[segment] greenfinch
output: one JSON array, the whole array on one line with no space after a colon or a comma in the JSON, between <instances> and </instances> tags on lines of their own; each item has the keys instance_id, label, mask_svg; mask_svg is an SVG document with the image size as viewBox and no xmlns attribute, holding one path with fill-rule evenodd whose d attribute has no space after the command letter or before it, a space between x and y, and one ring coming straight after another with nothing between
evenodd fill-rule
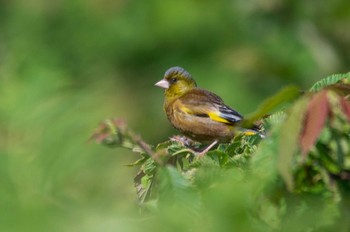
<instances>
[{"instance_id":1,"label":"greenfinch","mask_svg":"<svg viewBox=\"0 0 350 232\"><path fill-rule=\"evenodd\" d=\"M168 119L174 127L187 137L195 141L202 143L211 143L212 146L219 142L228 142L238 133L244 133L250 135L259 133L259 129L257 125L247 129L237 128L239 123L243 118L241 114L225 104L221 98L215 94L204 89L198 88L195 81L187 71L180 67L172 67L165 72L164 78L155 84L155 85L164 89L164 109Z\"/></svg>"}]
</instances>

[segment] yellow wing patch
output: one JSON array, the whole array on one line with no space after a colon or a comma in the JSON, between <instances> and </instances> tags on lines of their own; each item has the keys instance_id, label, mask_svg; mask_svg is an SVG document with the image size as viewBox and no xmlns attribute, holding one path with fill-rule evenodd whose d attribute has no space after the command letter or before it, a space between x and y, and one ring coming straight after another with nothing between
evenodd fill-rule
<instances>
[{"instance_id":1,"label":"yellow wing patch","mask_svg":"<svg viewBox=\"0 0 350 232\"><path fill-rule=\"evenodd\" d=\"M214 121L219 122L231 124L233 122L228 121L227 119L223 118L220 116L215 112L211 112L207 113L204 114L207 114L210 119ZM199 112L197 113L190 109L186 107L182 106L179 108L184 112L190 114L200 114Z\"/></svg>"},{"instance_id":2,"label":"yellow wing patch","mask_svg":"<svg viewBox=\"0 0 350 232\"><path fill-rule=\"evenodd\" d=\"M214 121L225 123L231 123L231 122L224 118L223 118L216 114L216 112L211 112L207 114L209 115L209 117Z\"/></svg>"}]
</instances>

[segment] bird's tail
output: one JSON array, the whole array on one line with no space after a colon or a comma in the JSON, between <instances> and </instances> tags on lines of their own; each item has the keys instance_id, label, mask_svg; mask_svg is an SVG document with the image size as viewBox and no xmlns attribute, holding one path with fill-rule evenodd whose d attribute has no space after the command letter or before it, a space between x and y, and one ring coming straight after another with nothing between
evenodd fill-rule
<instances>
[{"instance_id":1,"label":"bird's tail","mask_svg":"<svg viewBox=\"0 0 350 232\"><path fill-rule=\"evenodd\" d=\"M261 138L265 138L266 137L263 126L262 124L255 124L250 128L242 128L241 127L240 132L245 135L250 136L258 134Z\"/></svg>"}]
</instances>

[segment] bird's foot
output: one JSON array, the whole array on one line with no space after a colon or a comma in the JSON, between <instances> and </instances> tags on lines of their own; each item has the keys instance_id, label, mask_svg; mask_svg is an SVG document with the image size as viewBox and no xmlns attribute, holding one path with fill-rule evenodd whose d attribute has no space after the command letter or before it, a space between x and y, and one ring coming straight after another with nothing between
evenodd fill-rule
<instances>
[{"instance_id":1,"label":"bird's foot","mask_svg":"<svg viewBox=\"0 0 350 232\"><path fill-rule=\"evenodd\" d=\"M202 151L198 151L198 147L200 144L184 136L181 136L177 135L170 138L171 141L174 141L189 149L196 157L201 158L215 146L218 142L218 140L213 141L212 143L203 150Z\"/></svg>"}]
</instances>

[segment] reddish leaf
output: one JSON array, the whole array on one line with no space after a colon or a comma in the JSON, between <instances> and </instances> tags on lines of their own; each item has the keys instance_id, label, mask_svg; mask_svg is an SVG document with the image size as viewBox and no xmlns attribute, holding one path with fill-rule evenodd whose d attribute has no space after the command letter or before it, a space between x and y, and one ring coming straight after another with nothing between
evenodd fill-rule
<instances>
[{"instance_id":1,"label":"reddish leaf","mask_svg":"<svg viewBox=\"0 0 350 232\"><path fill-rule=\"evenodd\" d=\"M343 112L347 117L350 122L350 102L345 100L345 99L341 97L340 100L340 104L342 108Z\"/></svg>"},{"instance_id":2,"label":"reddish leaf","mask_svg":"<svg viewBox=\"0 0 350 232\"><path fill-rule=\"evenodd\" d=\"M94 132L89 139L89 141L94 140L98 143L101 143L111 136L115 135L118 131L122 133L125 133L126 129L126 124L124 120L120 119L107 119L106 121L102 122Z\"/></svg>"},{"instance_id":3,"label":"reddish leaf","mask_svg":"<svg viewBox=\"0 0 350 232\"><path fill-rule=\"evenodd\" d=\"M323 90L315 94L310 101L308 107L304 121L304 128L301 137L300 145L301 145L302 154L305 155L307 154L316 141L320 134L326 121L330 111L327 95L327 90Z\"/></svg>"},{"instance_id":4,"label":"reddish leaf","mask_svg":"<svg viewBox=\"0 0 350 232\"><path fill-rule=\"evenodd\" d=\"M94 140L99 143L100 143L109 136L109 129L106 123L100 123L100 125L96 128L94 132L89 139L89 141Z\"/></svg>"}]
</instances>

